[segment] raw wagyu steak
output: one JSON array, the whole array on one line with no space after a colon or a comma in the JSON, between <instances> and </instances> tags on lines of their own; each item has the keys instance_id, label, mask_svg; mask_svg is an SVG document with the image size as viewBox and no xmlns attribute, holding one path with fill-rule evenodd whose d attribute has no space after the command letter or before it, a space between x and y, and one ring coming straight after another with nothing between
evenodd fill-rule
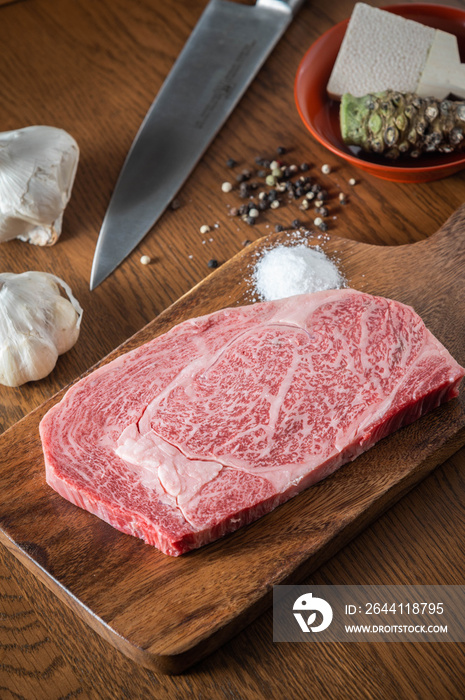
<instances>
[{"instance_id":1,"label":"raw wagyu steak","mask_svg":"<svg viewBox=\"0 0 465 700\"><path fill-rule=\"evenodd\" d=\"M220 311L183 322L165 334L103 366L71 387L63 399L46 414L40 425L48 484L65 498L105 520L120 531L137 536L173 556L204 545L260 517L362 453L380 439L458 394L458 385L465 372L427 328L412 308L397 302L347 289L320 292Z\"/></svg>"}]
</instances>

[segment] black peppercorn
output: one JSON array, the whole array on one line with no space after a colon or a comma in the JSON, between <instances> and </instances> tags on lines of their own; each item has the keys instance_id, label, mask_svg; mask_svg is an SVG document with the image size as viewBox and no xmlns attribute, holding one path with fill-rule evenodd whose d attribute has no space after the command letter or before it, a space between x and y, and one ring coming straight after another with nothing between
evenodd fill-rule
<instances>
[{"instance_id":1,"label":"black peppercorn","mask_svg":"<svg viewBox=\"0 0 465 700\"><path fill-rule=\"evenodd\" d=\"M250 193L250 188L247 182L241 182L239 189L239 194L241 198L246 198L248 197Z\"/></svg>"},{"instance_id":2,"label":"black peppercorn","mask_svg":"<svg viewBox=\"0 0 465 700\"><path fill-rule=\"evenodd\" d=\"M218 261L215 259L210 259L207 264L209 268L211 268L213 269L218 267Z\"/></svg>"}]
</instances>

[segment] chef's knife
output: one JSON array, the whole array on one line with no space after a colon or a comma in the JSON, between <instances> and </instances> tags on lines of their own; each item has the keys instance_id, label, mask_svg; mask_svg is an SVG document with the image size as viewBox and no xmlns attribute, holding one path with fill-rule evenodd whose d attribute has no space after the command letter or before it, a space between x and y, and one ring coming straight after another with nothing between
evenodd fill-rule
<instances>
[{"instance_id":1,"label":"chef's knife","mask_svg":"<svg viewBox=\"0 0 465 700\"><path fill-rule=\"evenodd\" d=\"M181 187L288 26L304 0L258 0L254 6L240 4L226 0L210 0L201 17L149 110L130 149L118 179L100 230L91 273L90 288L94 289L114 270L143 238L160 216Z\"/></svg>"}]
</instances>

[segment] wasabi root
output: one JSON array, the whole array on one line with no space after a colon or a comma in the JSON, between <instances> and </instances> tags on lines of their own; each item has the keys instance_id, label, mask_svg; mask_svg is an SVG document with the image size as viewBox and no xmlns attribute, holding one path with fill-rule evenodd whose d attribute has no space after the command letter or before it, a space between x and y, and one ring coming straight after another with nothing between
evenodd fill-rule
<instances>
[{"instance_id":1,"label":"wasabi root","mask_svg":"<svg viewBox=\"0 0 465 700\"><path fill-rule=\"evenodd\" d=\"M340 123L342 138L346 144L361 147L364 151L395 159L402 155L407 155L414 158L429 152L449 153L465 150L465 101L439 100L432 98L422 98L412 93L403 94L392 90L388 90L359 97L347 93L342 96L340 108Z\"/></svg>"}]
</instances>

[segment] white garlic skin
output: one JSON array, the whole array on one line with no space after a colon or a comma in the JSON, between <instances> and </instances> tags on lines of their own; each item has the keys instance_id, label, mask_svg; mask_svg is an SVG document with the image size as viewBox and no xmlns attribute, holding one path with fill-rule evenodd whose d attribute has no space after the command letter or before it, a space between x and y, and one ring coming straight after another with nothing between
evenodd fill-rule
<instances>
[{"instance_id":1,"label":"white garlic skin","mask_svg":"<svg viewBox=\"0 0 465 700\"><path fill-rule=\"evenodd\" d=\"M79 148L74 138L63 129L47 126L31 126L21 129L0 133L0 242L16 238L41 246L54 244L61 234L63 213L69 201L71 194L79 159Z\"/></svg>"},{"instance_id":2,"label":"white garlic skin","mask_svg":"<svg viewBox=\"0 0 465 700\"><path fill-rule=\"evenodd\" d=\"M56 364L59 355L70 349L78 339L82 314L82 309L66 283L56 276L44 272L30 271L20 274L0 273L0 384L11 387L17 387L27 382L42 379L52 371ZM61 295L60 287L66 292L68 299Z\"/></svg>"}]
</instances>

